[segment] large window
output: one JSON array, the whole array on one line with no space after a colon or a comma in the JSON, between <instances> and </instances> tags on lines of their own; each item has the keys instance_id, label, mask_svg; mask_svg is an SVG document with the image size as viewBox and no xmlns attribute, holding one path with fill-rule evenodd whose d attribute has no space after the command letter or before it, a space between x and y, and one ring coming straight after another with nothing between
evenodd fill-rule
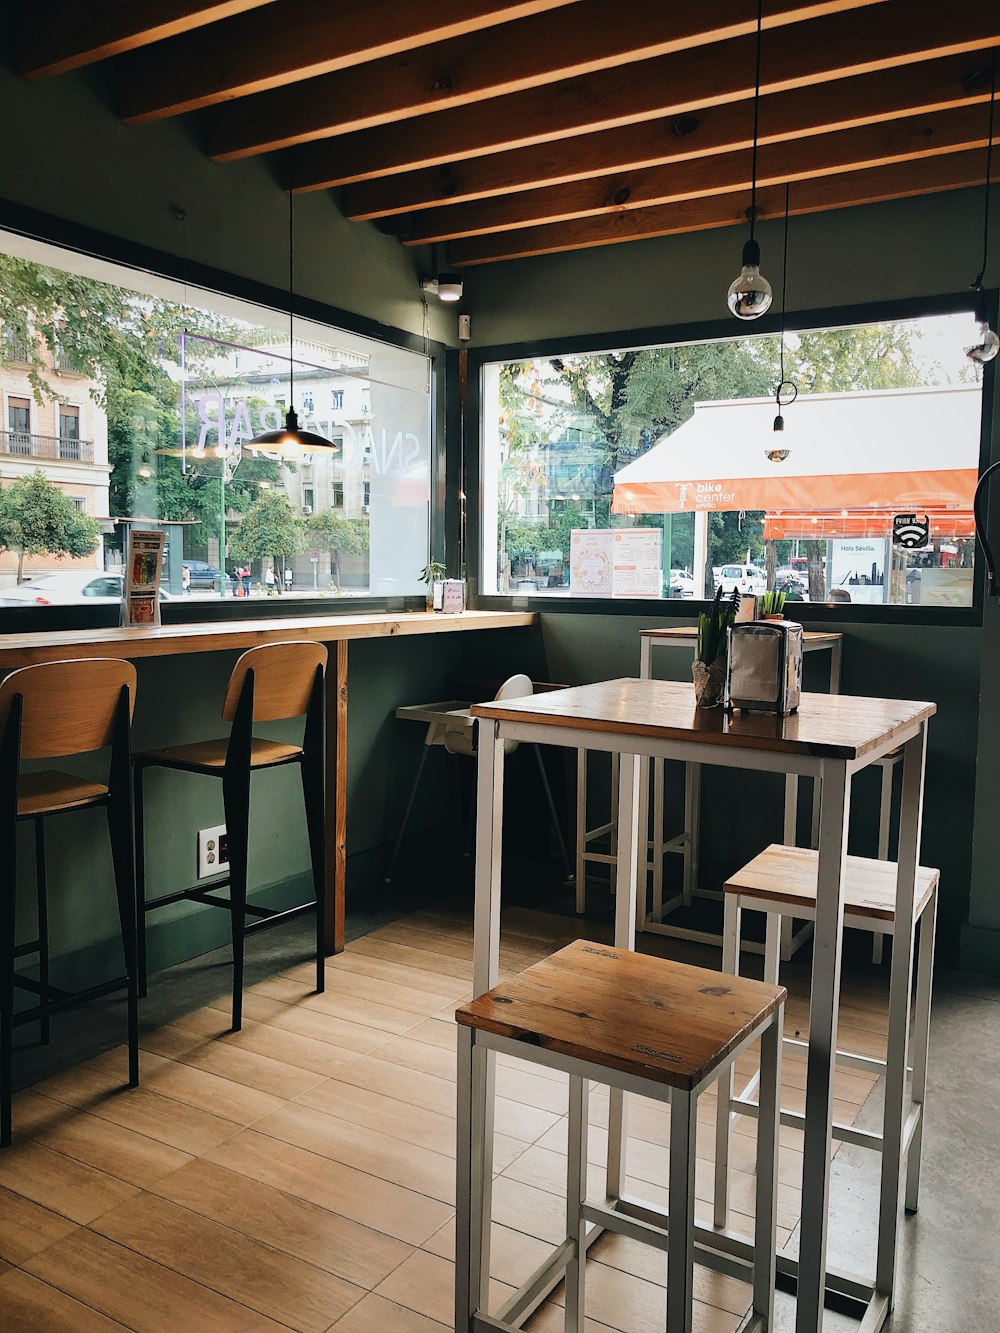
<instances>
[{"instance_id":1,"label":"large window","mask_svg":"<svg viewBox=\"0 0 1000 1333\"><path fill-rule=\"evenodd\" d=\"M290 344L287 315L68 254L21 238L0 236L0 367L5 409L0 441L0 606L78 603L95 574L120 572L130 522L164 527L167 533L166 594L191 603L216 598L399 596L424 592L417 573L427 562L431 488L430 360L423 355L310 321L297 320ZM287 407L296 407L303 427L330 440L335 449L293 453L248 448L256 434L282 426Z\"/></svg>"},{"instance_id":2,"label":"large window","mask_svg":"<svg viewBox=\"0 0 1000 1333\"><path fill-rule=\"evenodd\" d=\"M982 392L980 378L963 353L974 332L971 313L796 332L786 336L782 406L774 400L781 373L779 338L771 335L490 363L483 371L483 592L549 596L703 598L721 587L756 593L775 587L792 600L865 604L969 606L973 595L974 534L971 509L981 449Z\"/></svg>"}]
</instances>

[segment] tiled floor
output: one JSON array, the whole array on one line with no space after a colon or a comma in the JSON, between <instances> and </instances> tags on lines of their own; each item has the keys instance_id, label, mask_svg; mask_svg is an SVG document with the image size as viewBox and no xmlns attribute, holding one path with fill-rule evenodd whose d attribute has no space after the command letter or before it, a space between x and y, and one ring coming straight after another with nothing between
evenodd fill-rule
<instances>
[{"instance_id":1,"label":"tiled floor","mask_svg":"<svg viewBox=\"0 0 1000 1333\"><path fill-rule=\"evenodd\" d=\"M43 1081L15 1098L15 1146L0 1155L0 1325L6 1333L87 1333L124 1327L144 1333L293 1329L308 1333L437 1333L451 1325L453 1274L454 1006L470 992L472 927L466 914L427 912L381 927L329 962L326 994L312 994L307 963L257 985L247 994L245 1031L228 1034L228 995L143 1035L142 1087L123 1091L124 1051L120 1048ZM498 1075L495 1217L492 1277L498 1303L522 1281L562 1234L566 1093L561 1075L502 1062ZM636 1333L664 1327L664 1257L621 1237L605 1236L594 1245L588 1267L588 1330ZM633 1193L664 1199L667 1125L663 1110L639 1100L630 1117L629 1168ZM519 970L580 933L573 920L515 909L504 916L503 968ZM878 1054L885 1025L881 980L845 983L841 1041ZM748 1287L699 1268L696 1283L698 1333L733 1333L749 1303ZM801 1137L783 1129L778 1216L782 1240L796 1227L801 1179ZM752 1210L754 1125L744 1120L735 1139L734 1225L747 1228ZM698 1211L709 1218L714 1102L706 1095L699 1114ZM839 1074L837 1118L853 1122L873 1085L867 1074ZM593 1095L592 1186L599 1193L606 1139L607 1093ZM792 966L787 1032L805 1029L805 971ZM804 1062L785 1060L784 1103L802 1106ZM525 1326L537 1333L561 1328L560 1290Z\"/></svg>"}]
</instances>

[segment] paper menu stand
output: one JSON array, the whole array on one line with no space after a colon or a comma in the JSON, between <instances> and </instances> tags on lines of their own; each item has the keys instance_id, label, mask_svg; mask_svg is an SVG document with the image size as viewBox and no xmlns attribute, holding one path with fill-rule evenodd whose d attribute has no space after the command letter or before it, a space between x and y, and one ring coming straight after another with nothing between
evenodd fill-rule
<instances>
[{"instance_id":1,"label":"paper menu stand","mask_svg":"<svg viewBox=\"0 0 1000 1333\"><path fill-rule=\"evenodd\" d=\"M142 530L129 527L127 553L123 578L122 626L144 625L159 626L161 622L160 605L160 588L166 534L162 531Z\"/></svg>"},{"instance_id":2,"label":"paper menu stand","mask_svg":"<svg viewBox=\"0 0 1000 1333\"><path fill-rule=\"evenodd\" d=\"M448 579L444 582L442 611L447 614L457 614L463 612L465 608L465 579Z\"/></svg>"}]
</instances>

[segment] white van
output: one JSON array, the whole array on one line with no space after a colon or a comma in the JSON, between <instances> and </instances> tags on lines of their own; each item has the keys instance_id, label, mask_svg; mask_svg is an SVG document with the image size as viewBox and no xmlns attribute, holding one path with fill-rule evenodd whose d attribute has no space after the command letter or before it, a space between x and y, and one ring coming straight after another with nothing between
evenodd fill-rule
<instances>
[{"instance_id":1,"label":"white van","mask_svg":"<svg viewBox=\"0 0 1000 1333\"><path fill-rule=\"evenodd\" d=\"M723 595L730 595L735 588L741 594L761 595L767 590L766 574L758 567L748 564L727 564L720 567L713 567L713 574L716 589L722 587Z\"/></svg>"}]
</instances>

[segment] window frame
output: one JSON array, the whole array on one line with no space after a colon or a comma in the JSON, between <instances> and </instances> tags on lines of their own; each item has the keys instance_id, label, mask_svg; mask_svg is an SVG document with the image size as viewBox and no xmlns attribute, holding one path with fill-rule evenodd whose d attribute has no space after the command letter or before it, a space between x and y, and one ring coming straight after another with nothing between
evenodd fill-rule
<instances>
[{"instance_id":1,"label":"window frame","mask_svg":"<svg viewBox=\"0 0 1000 1333\"><path fill-rule=\"evenodd\" d=\"M106 233L14 202L0 200L0 230L86 257L175 282L206 293L231 298L287 316L290 302L287 290ZM445 474L447 403L451 380L447 344L296 293L290 301L295 317L428 357L429 367L430 555L443 561L447 520L443 507ZM391 597L367 596L332 605L329 598L261 599L245 606L242 599L221 599L217 602L190 602L177 597L161 604L163 624L238 622L249 617L260 619L424 610L426 598L421 594ZM120 623L118 606L73 604L47 607L0 607L0 635L110 627Z\"/></svg>"},{"instance_id":2,"label":"window frame","mask_svg":"<svg viewBox=\"0 0 1000 1333\"><path fill-rule=\"evenodd\" d=\"M722 319L693 324L659 326L469 349L465 437L476 444L467 453L464 491L477 502L469 505L467 557L473 581L473 605L481 609L520 610L558 614L632 615L689 622L710 603L702 599L591 598L579 596L541 597L524 594L482 592L482 472L484 465L484 424L482 416L483 367L491 363L705 341L720 342L732 338L779 333L780 315L768 312L749 329L746 324ZM973 605L956 608L924 606L810 603L795 603L795 618L820 627L828 623L981 626L985 596L985 570L978 548L973 575ZM797 332L969 312L971 317L975 302L971 292L807 310L786 315L786 331ZM979 462L980 473L991 463L998 358L983 367ZM996 329L1000 293L996 288L984 292L990 324ZM993 511L991 529L998 522Z\"/></svg>"}]
</instances>

